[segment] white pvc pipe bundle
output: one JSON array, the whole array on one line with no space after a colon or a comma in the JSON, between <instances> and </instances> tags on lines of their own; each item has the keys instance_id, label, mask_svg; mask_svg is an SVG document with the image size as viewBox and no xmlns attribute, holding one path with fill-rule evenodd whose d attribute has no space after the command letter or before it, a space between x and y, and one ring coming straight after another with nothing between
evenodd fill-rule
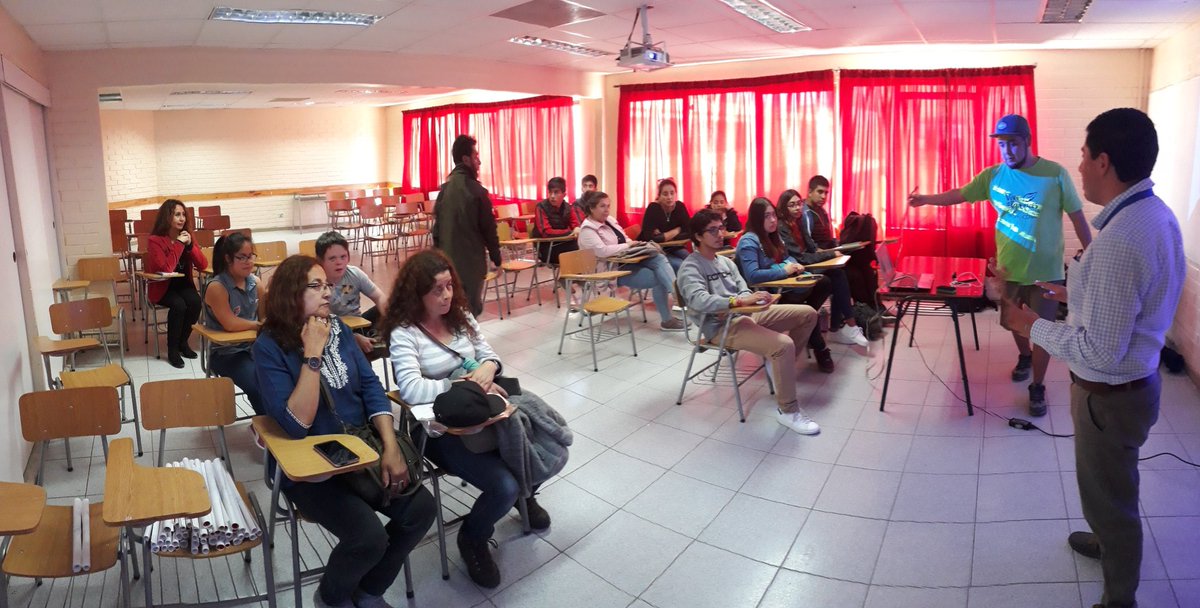
<instances>
[{"instance_id":1,"label":"white pvc pipe bundle","mask_svg":"<svg viewBox=\"0 0 1200 608\"><path fill-rule=\"evenodd\" d=\"M155 522L147 532L153 553L161 553L185 550L193 554L204 554L259 538L262 533L255 518L237 490L235 483L219 460L202 461L195 459L185 459L181 462L166 464L167 467L185 468L202 474L212 507L210 514L195 518L179 518Z\"/></svg>"},{"instance_id":2,"label":"white pvc pipe bundle","mask_svg":"<svg viewBox=\"0 0 1200 608\"><path fill-rule=\"evenodd\" d=\"M86 572L90 571L90 500L75 498L72 507L72 569L74 573Z\"/></svg>"}]
</instances>

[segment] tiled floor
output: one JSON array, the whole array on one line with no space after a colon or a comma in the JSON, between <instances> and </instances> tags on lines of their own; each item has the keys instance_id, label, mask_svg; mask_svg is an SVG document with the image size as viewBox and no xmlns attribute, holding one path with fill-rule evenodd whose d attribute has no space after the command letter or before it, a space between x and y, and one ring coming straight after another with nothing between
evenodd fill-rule
<instances>
[{"instance_id":1,"label":"tiled floor","mask_svg":"<svg viewBox=\"0 0 1200 608\"><path fill-rule=\"evenodd\" d=\"M563 310L527 303L520 296L511 318L498 320L490 304L481 326L504 359L506 370L561 411L576 432L571 461L564 473L544 486L539 499L554 518L550 531L523 537L514 513L496 531L504 583L494 591L471 585L451 544L452 579L437 577L437 547L430 537L412 556L417 598L406 602L399 582L387 597L396 605L514 607L871 607L1088 607L1100 597L1098 563L1073 555L1065 541L1069 531L1084 527L1073 472L1072 441L1013 429L982 411L966 416L951 327L946 318L922 318L915 348L898 347L887 411L879 411L885 343L874 342L870 352L833 345L838 368L833 375L818 374L812 361L801 361L800 394L807 411L824 427L817 437L801 437L775 424L773 403L760 374L742 387L748 418L739 423L729 387L690 385L683 406L673 404L689 353L682 336L637 323L638 358L630 357L627 339L600 346L600 373L592 372L587 343L569 339L563 356L556 355ZM1146 547L1140 601L1143 608L1200 607L1200 471L1165 456L1142 463L1142 494ZM1007 379L1016 350L991 311L979 316L981 351L966 351L974 402L1004 416L1024 415L1025 388ZM262 583L260 558L248 570L238 559L162 565L155 573L164 600L190 602L245 595ZM1161 416L1142 455L1166 451L1200 461L1200 393L1185 377L1165 376ZM34 588L29 581L13 580L9 597L17 606L116 606L116 571ZM98 446L75 441L76 470L68 474L60 459L47 464L47 488L54 499L102 492L104 469ZM258 452L242 422L228 432L236 471L267 502ZM1037 421L1049 432L1070 433L1066 368L1055 361L1047 378L1050 415ZM136 382L201 375L196 364L178 372L160 361L134 354L127 362ZM213 454L210 432L172 435L167 456ZM329 541L311 525L301 548L306 563L319 563ZM289 585L288 540L280 538L275 549L277 580ZM47 451L51 458L63 458L61 442ZM141 583L134 584L134 604L142 603ZM143 348L136 330L133 351ZM147 449L158 442L146 433Z\"/></svg>"}]
</instances>

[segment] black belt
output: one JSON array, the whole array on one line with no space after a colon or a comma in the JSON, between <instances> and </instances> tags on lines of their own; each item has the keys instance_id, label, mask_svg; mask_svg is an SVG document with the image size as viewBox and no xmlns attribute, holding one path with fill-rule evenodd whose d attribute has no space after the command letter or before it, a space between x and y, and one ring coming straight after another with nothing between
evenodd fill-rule
<instances>
[{"instance_id":1,"label":"black belt","mask_svg":"<svg viewBox=\"0 0 1200 608\"><path fill-rule=\"evenodd\" d=\"M1070 374L1072 382L1091 393L1096 394L1105 394L1131 391L1140 389L1149 385L1155 374L1152 374L1143 378L1120 384L1110 384L1090 381L1079 377L1072 372Z\"/></svg>"}]
</instances>

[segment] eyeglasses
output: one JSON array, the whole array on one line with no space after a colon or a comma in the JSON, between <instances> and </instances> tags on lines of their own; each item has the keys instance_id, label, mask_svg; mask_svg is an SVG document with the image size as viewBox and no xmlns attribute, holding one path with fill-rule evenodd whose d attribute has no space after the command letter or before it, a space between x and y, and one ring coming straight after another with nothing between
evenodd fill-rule
<instances>
[{"instance_id":1,"label":"eyeglasses","mask_svg":"<svg viewBox=\"0 0 1200 608\"><path fill-rule=\"evenodd\" d=\"M704 229L702 233L714 236L719 236L725 229L721 226L715 226Z\"/></svg>"},{"instance_id":2,"label":"eyeglasses","mask_svg":"<svg viewBox=\"0 0 1200 608\"><path fill-rule=\"evenodd\" d=\"M335 287L332 283L317 281L316 282L308 283L306 287L315 291L331 291Z\"/></svg>"},{"instance_id":3,"label":"eyeglasses","mask_svg":"<svg viewBox=\"0 0 1200 608\"><path fill-rule=\"evenodd\" d=\"M242 262L253 261L257 258L257 254L252 253L250 254L238 254L233 257L234 261L238 262Z\"/></svg>"}]
</instances>

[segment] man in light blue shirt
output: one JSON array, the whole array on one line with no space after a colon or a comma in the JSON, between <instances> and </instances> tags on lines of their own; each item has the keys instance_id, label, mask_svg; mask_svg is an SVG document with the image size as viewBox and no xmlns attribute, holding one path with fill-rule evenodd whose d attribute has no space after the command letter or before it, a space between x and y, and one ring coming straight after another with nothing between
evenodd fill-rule
<instances>
[{"instance_id":1,"label":"man in light blue shirt","mask_svg":"<svg viewBox=\"0 0 1200 608\"><path fill-rule=\"evenodd\" d=\"M1099 607L1135 607L1142 554L1142 531L1138 507L1139 487L1138 454L1158 416L1161 383L1157 371L1165 334L1172 322L1181 293L1186 266L1179 223L1170 209L1153 192L1150 177L1158 152L1157 133L1149 117L1137 109L1123 108L1104 112L1089 123L1079 169L1086 199L1105 208L1092 222L1099 233L1069 273L1067 287L1039 282L1048 297L1069 303L1070 316L1065 324L1040 319L1035 312L1006 300L1004 306L1016 330L1070 366L1072 376L1071 409L1074 423L1077 477L1083 512L1093 532L1073 532L1067 541L1076 552L1101 560L1105 588Z\"/></svg>"}]
</instances>

